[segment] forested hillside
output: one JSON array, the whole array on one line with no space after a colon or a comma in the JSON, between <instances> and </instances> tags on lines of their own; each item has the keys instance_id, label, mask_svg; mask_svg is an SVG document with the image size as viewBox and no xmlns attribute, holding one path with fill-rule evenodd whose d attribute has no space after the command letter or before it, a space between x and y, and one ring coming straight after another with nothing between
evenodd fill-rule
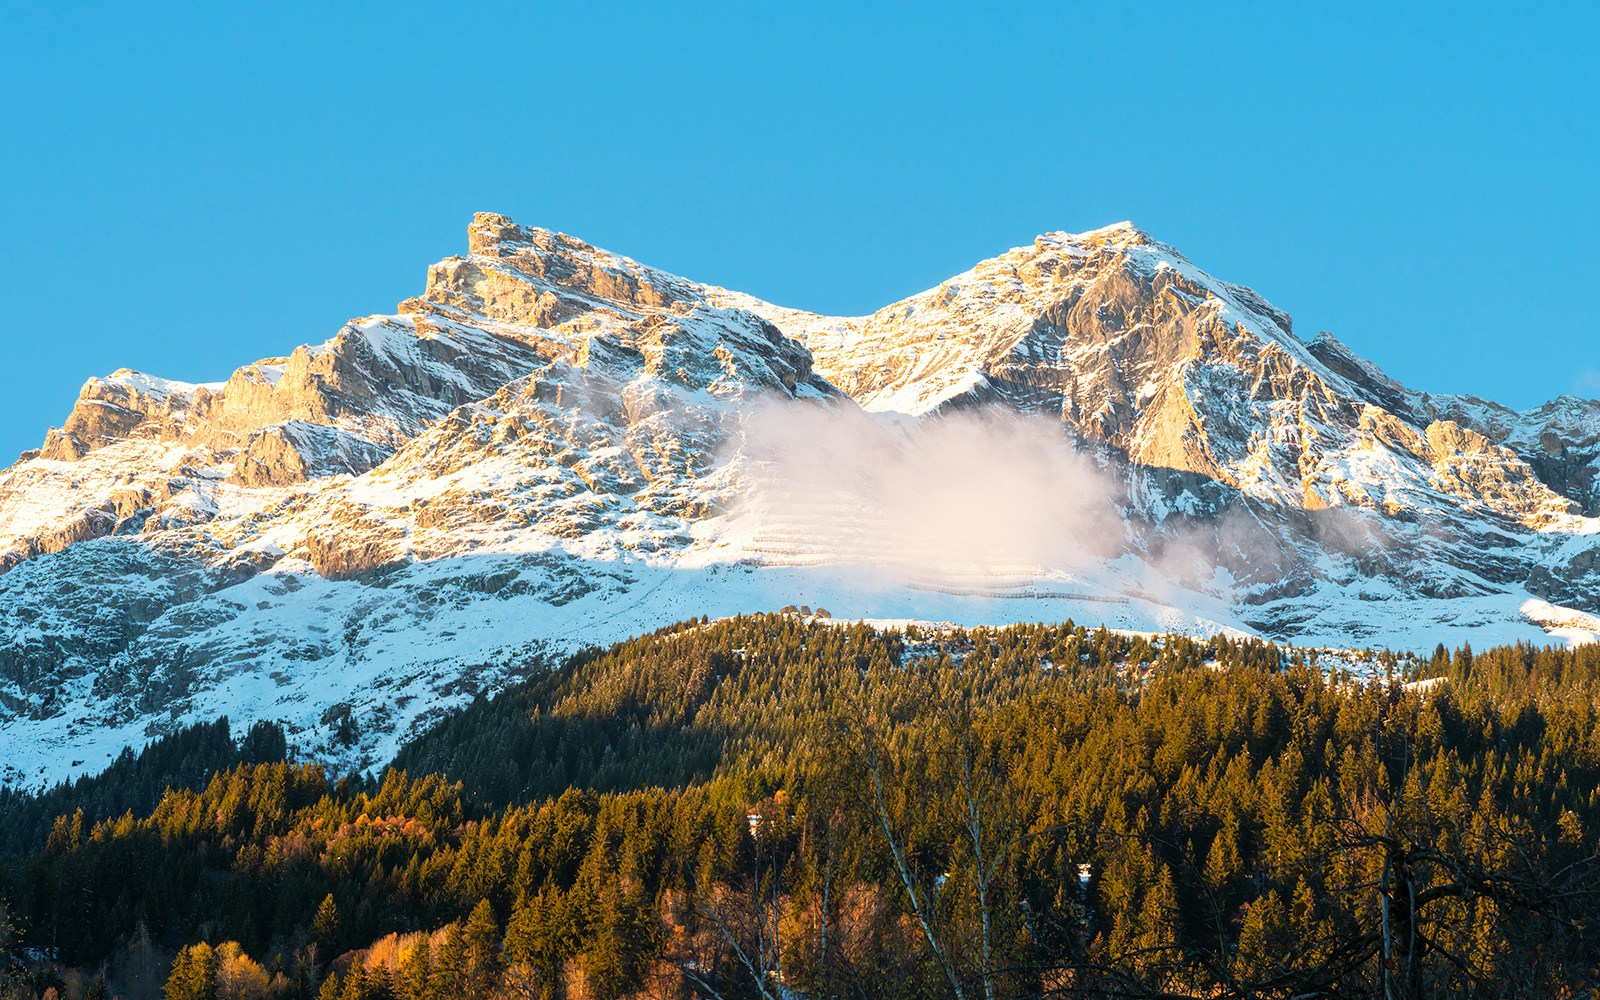
<instances>
[{"instance_id":1,"label":"forested hillside","mask_svg":"<svg viewBox=\"0 0 1600 1000\"><path fill-rule=\"evenodd\" d=\"M125 748L113 764L100 774L61 784L39 795L0 786L0 854L25 853L43 843L57 815L80 812L88 823L117 816L130 810L142 816L152 811L170 788L197 790L206 786L213 774L242 763L278 762L286 758L286 741L280 726L257 722L236 742L227 717L215 722L196 724L150 743L139 754Z\"/></svg>"},{"instance_id":2,"label":"forested hillside","mask_svg":"<svg viewBox=\"0 0 1600 1000\"><path fill-rule=\"evenodd\" d=\"M509 997L1588 996L1600 964L1600 652L1516 647L1388 661L1395 681L1358 682L1325 659L1261 642L1154 639L1065 625L882 633L791 615L695 622L587 654L442 721L377 777L337 779L282 754L269 731L209 752L230 762L206 784L157 757L41 800L7 799L0 870L5 957L16 995L431 999ZM173 787L151 806L137 790L165 766Z\"/></svg>"}]
</instances>

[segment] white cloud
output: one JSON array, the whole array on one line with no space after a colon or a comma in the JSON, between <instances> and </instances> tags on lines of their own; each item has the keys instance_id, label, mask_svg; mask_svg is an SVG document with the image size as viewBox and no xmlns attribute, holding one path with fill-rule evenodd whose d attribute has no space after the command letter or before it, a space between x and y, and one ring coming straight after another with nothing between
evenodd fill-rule
<instances>
[{"instance_id":1,"label":"white cloud","mask_svg":"<svg viewBox=\"0 0 1600 1000\"><path fill-rule=\"evenodd\" d=\"M893 577L996 577L1075 568L1125 549L1127 539L1116 508L1119 486L1072 448L1059 423L998 413L961 412L913 424L883 424L858 411L788 404L755 407L743 427L744 512L757 539L796 553L875 565Z\"/></svg>"}]
</instances>

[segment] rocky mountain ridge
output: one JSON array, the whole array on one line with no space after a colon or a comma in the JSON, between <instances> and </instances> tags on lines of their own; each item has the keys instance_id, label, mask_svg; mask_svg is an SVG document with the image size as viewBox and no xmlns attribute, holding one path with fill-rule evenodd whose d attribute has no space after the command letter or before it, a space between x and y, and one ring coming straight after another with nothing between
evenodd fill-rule
<instances>
[{"instance_id":1,"label":"rocky mountain ridge","mask_svg":"<svg viewBox=\"0 0 1600 1000\"><path fill-rule=\"evenodd\" d=\"M1248 289L1217 280L1130 224L1040 238L867 317L820 317L668 274L568 237L482 213L469 226L468 253L431 266L423 293L388 314L350 321L329 341L241 367L224 382L192 386L126 370L88 382L65 422L0 477L0 737L11 751L1 781L34 782L98 767L115 750L198 716L285 719L299 749L344 768L376 765L402 735L473 692L494 689L537 658L686 619L808 603L855 617L983 622L1069 618L1133 629L1237 630L1305 643L1415 645L1466 638L1583 638L1600 631L1600 403L1565 397L1523 414L1470 397L1431 395L1399 385L1326 333L1302 342L1285 314Z\"/></svg>"}]
</instances>

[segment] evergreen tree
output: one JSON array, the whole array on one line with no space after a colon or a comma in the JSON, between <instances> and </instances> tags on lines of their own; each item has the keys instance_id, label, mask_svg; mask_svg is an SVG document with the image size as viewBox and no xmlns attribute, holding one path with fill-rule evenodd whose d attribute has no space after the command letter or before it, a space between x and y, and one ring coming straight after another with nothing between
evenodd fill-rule
<instances>
[{"instance_id":1,"label":"evergreen tree","mask_svg":"<svg viewBox=\"0 0 1600 1000\"><path fill-rule=\"evenodd\" d=\"M331 891L322 900L315 912L311 925L311 933L319 948L331 955L337 954L341 928L339 912Z\"/></svg>"},{"instance_id":2,"label":"evergreen tree","mask_svg":"<svg viewBox=\"0 0 1600 1000\"><path fill-rule=\"evenodd\" d=\"M487 996L498 979L499 969L498 955L501 936L488 900L479 901L470 914L463 930L462 941L464 956L463 981L468 995Z\"/></svg>"},{"instance_id":3,"label":"evergreen tree","mask_svg":"<svg viewBox=\"0 0 1600 1000\"><path fill-rule=\"evenodd\" d=\"M167 1000L213 1000L217 994L218 956L208 943L200 942L180 949L173 962L164 990Z\"/></svg>"}]
</instances>

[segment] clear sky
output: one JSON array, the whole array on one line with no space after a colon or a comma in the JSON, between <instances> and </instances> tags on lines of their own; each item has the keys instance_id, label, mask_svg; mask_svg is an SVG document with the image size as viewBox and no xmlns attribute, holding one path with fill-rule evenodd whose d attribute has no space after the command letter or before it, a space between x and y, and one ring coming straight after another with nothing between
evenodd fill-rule
<instances>
[{"instance_id":1,"label":"clear sky","mask_svg":"<svg viewBox=\"0 0 1600 1000\"><path fill-rule=\"evenodd\" d=\"M468 4L243 5L5 4L0 28L0 278L8 353L0 371L0 465L62 420L84 378L126 366L184 380L223 379L236 365L330 337L347 317L385 311L421 289L427 264L465 249L465 225L478 209L565 231L657 266L818 312L865 313L1047 230L1085 230L1128 218L1218 276L1253 286L1294 316L1302 337L1326 328L1406 382L1428 390L1470 392L1525 407L1566 391L1600 396L1600 77L1595 6L1551 4L1511 16L1505 4L1250 4L1041 4L875 7L738 3L723 6Z\"/></svg>"}]
</instances>

